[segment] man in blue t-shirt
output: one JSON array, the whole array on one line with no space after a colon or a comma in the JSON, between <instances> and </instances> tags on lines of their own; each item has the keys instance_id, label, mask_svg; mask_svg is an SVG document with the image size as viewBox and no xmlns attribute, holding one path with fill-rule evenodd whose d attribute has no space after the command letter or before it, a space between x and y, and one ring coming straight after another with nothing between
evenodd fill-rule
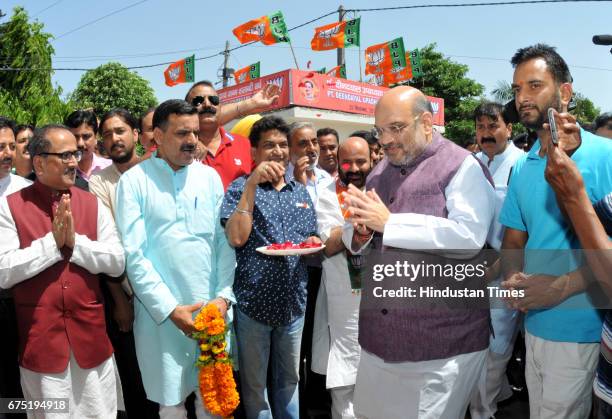
<instances>
[{"instance_id":1,"label":"man in blue t-shirt","mask_svg":"<svg viewBox=\"0 0 612 419\"><path fill-rule=\"evenodd\" d=\"M551 282L560 277L578 278L589 273L584 261L568 250L580 248L580 243L558 206L554 191L545 180L546 152L551 143L547 113L548 108L554 108L559 118L556 124L570 123L564 116L573 92L571 75L566 63L552 47L540 44L517 50L511 62L515 68L512 86L515 94L515 102L521 123L538 134L538 140L527 155L517 161L514 167L500 220L506 227L502 246L505 251L525 249L524 258L505 257L503 265L506 279L513 277L531 281ZM525 321L527 354L526 359L526 376L530 400L530 415L534 418L587 418L591 405L591 390L597 359L602 322L601 313L595 309L585 293L580 293L549 309L528 311ZM566 149L583 176L589 198L593 202L600 200L612 189L612 143L581 129L568 130L562 129Z\"/></svg>"}]
</instances>

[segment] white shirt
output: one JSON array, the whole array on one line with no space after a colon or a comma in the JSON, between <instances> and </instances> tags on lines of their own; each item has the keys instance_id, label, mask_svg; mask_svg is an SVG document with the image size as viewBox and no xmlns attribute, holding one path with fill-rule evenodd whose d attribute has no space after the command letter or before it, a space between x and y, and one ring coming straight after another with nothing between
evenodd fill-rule
<instances>
[{"instance_id":1,"label":"white shirt","mask_svg":"<svg viewBox=\"0 0 612 419\"><path fill-rule=\"evenodd\" d=\"M319 294L326 294L326 300L322 297L318 298L316 312L327 312L327 324L329 328L329 346L325 354L328 358L324 360L315 360L315 354L322 353L317 351L314 345L317 341L313 335L313 371L316 363L326 367L321 373L326 374L326 384L327 388L341 387L355 384L361 349L358 342L358 326L360 295L352 293L346 256L344 250L331 257L324 257L322 264L322 283ZM331 182L325 188L321 188L317 208L317 230L323 242L328 240L333 228L342 227L345 223L336 194L336 182ZM320 301L326 305L326 310L318 305Z\"/></svg>"},{"instance_id":2,"label":"white shirt","mask_svg":"<svg viewBox=\"0 0 612 419\"><path fill-rule=\"evenodd\" d=\"M320 190L329 184L333 180L330 174L323 170L315 166L314 171L315 179L308 178L306 186L314 206L316 210L316 208L320 193ZM286 170L286 179L290 180L294 179L294 170L295 166L290 162Z\"/></svg>"},{"instance_id":3,"label":"white shirt","mask_svg":"<svg viewBox=\"0 0 612 419\"><path fill-rule=\"evenodd\" d=\"M22 189L28 186L33 182L20 176L9 173L8 175L0 179L0 197L3 197Z\"/></svg>"},{"instance_id":4,"label":"white shirt","mask_svg":"<svg viewBox=\"0 0 612 419\"><path fill-rule=\"evenodd\" d=\"M495 195L493 187L486 178L480 165L472 156L468 156L463 162L445 189L447 218L413 213L402 213L390 214L383 232L383 245L398 248L414 250L447 250L446 256L453 257L452 250L467 249L475 250L473 255L462 251L460 256L465 257L475 256L485 243L489 227L493 218L495 207ZM343 226L343 241L349 250L353 233L352 223L348 222Z\"/></svg>"},{"instance_id":5,"label":"white shirt","mask_svg":"<svg viewBox=\"0 0 612 419\"><path fill-rule=\"evenodd\" d=\"M486 166L487 166L493 178L496 188L499 185L507 186L509 178L510 171L514 164L525 152L514 145L514 143L509 140L506 149L501 153L494 156L492 160L490 160L487 154L481 151L475 155Z\"/></svg>"},{"instance_id":6,"label":"white shirt","mask_svg":"<svg viewBox=\"0 0 612 419\"><path fill-rule=\"evenodd\" d=\"M511 170L515 163L525 152L514 145L512 141L508 141L510 142L502 154L496 155L491 162L487 155L481 151L475 155L486 165L490 163L489 170L493 178L495 185L495 211L487 239L490 246L499 251L501 247L503 236L505 230L503 225L498 221L507 192L507 187Z\"/></svg>"},{"instance_id":7,"label":"white shirt","mask_svg":"<svg viewBox=\"0 0 612 419\"><path fill-rule=\"evenodd\" d=\"M20 243L16 227L5 196L0 201L0 254L0 288L7 289L34 276L60 261L63 257L55 242L52 231L42 237L33 241L29 247L20 250ZM111 276L116 277L123 273L125 266L124 251L112 215L98 198L97 240L93 241L84 235L75 234L75 243L70 262L78 265L86 269L93 274L104 273Z\"/></svg>"}]
</instances>

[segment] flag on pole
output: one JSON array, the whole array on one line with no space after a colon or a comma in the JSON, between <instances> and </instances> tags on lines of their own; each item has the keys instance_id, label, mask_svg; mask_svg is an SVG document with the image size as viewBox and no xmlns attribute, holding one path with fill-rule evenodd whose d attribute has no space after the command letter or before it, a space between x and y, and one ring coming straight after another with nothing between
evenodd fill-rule
<instances>
[{"instance_id":1,"label":"flag on pole","mask_svg":"<svg viewBox=\"0 0 612 419\"><path fill-rule=\"evenodd\" d=\"M371 46L366 49L365 54L366 67L365 74L374 74L388 72L393 68L406 67L406 58L403 40L403 38L397 38L391 41Z\"/></svg>"},{"instance_id":2,"label":"flag on pole","mask_svg":"<svg viewBox=\"0 0 612 419\"><path fill-rule=\"evenodd\" d=\"M171 87L181 83L194 82L194 65L195 57L196 56L192 55L176 62L170 64L164 72L165 84Z\"/></svg>"},{"instance_id":3,"label":"flag on pole","mask_svg":"<svg viewBox=\"0 0 612 419\"><path fill-rule=\"evenodd\" d=\"M265 45L269 45L281 42L290 42L290 40L281 10L270 15L251 20L233 29L233 33L241 44L254 41L260 41Z\"/></svg>"},{"instance_id":4,"label":"flag on pole","mask_svg":"<svg viewBox=\"0 0 612 419\"><path fill-rule=\"evenodd\" d=\"M241 69L235 71L234 74L235 83L237 84L252 80L260 77L260 62L255 63Z\"/></svg>"},{"instance_id":5,"label":"flag on pole","mask_svg":"<svg viewBox=\"0 0 612 419\"><path fill-rule=\"evenodd\" d=\"M326 67L322 67L322 68L316 71L316 73L322 74L326 74Z\"/></svg>"},{"instance_id":6,"label":"flag on pole","mask_svg":"<svg viewBox=\"0 0 612 419\"><path fill-rule=\"evenodd\" d=\"M325 74L333 77L346 79L346 69L344 63L343 65L334 67L329 71Z\"/></svg>"},{"instance_id":7,"label":"flag on pole","mask_svg":"<svg viewBox=\"0 0 612 419\"><path fill-rule=\"evenodd\" d=\"M311 49L317 51L321 51L360 45L360 17L352 20L337 22L315 28L315 34L311 41Z\"/></svg>"},{"instance_id":8,"label":"flag on pole","mask_svg":"<svg viewBox=\"0 0 612 419\"><path fill-rule=\"evenodd\" d=\"M417 48L412 51L408 51L410 58L410 62L412 69L413 77L415 78L422 77L423 73L421 61L420 52Z\"/></svg>"},{"instance_id":9,"label":"flag on pole","mask_svg":"<svg viewBox=\"0 0 612 419\"><path fill-rule=\"evenodd\" d=\"M391 70L383 72L384 84L385 86L389 86L407 81L413 78L413 73L410 58L410 53L408 50L405 54L406 62L406 66L393 68Z\"/></svg>"}]
</instances>

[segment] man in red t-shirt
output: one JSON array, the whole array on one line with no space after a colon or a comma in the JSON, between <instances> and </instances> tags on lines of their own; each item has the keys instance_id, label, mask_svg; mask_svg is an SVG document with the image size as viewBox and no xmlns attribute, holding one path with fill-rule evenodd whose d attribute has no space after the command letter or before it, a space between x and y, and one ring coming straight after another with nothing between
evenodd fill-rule
<instances>
[{"instance_id":1,"label":"man in red t-shirt","mask_svg":"<svg viewBox=\"0 0 612 419\"><path fill-rule=\"evenodd\" d=\"M270 105L278 98L280 90L276 85L270 84L250 98L243 101L221 107L217 93L210 81L201 81L194 84L187 93L185 100L198 108L198 112L200 128L199 141L203 144L201 162L214 168L220 176L225 190L234 179L246 174L250 174L252 166L251 147L249 140L237 134L231 134L225 131L222 125L234 119L255 113Z\"/></svg>"}]
</instances>

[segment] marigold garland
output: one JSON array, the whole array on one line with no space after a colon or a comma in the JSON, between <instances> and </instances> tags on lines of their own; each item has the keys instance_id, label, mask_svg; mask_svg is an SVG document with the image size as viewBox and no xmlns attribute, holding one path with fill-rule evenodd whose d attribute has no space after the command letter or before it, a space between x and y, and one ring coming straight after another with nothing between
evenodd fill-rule
<instances>
[{"instance_id":1,"label":"marigold garland","mask_svg":"<svg viewBox=\"0 0 612 419\"><path fill-rule=\"evenodd\" d=\"M199 347L201 352L196 364L200 368L199 375L200 390L205 407L210 413L226 418L230 417L240 402L233 374L232 361L226 349L227 345L225 336L228 329L222 316L217 306L213 304L208 304L199 312L194 321L194 326L197 331L192 336L198 340Z\"/></svg>"}]
</instances>

